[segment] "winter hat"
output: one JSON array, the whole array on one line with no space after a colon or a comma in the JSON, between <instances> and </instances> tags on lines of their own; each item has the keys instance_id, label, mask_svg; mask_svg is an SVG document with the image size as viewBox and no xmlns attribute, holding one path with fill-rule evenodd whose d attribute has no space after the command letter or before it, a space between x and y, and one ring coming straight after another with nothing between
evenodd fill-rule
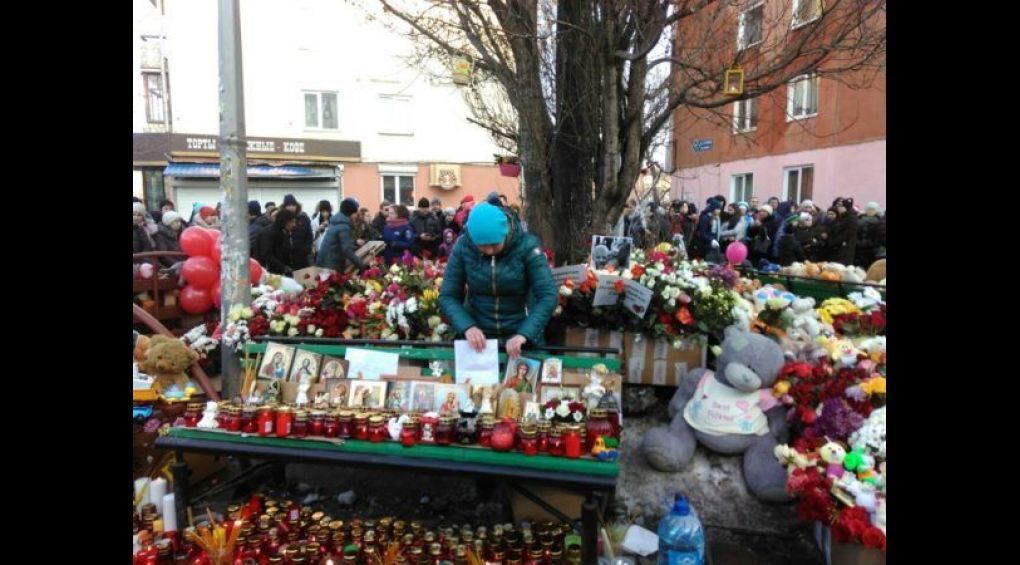
<instances>
[{"instance_id":1,"label":"winter hat","mask_svg":"<svg viewBox=\"0 0 1020 565\"><path fill-rule=\"evenodd\" d=\"M495 245L503 242L506 238L509 228L507 217L498 207L484 201L473 208L466 223L466 228L471 238L476 245Z\"/></svg>"},{"instance_id":2,"label":"winter hat","mask_svg":"<svg viewBox=\"0 0 1020 565\"><path fill-rule=\"evenodd\" d=\"M489 203L495 206L501 206L502 204L498 191L492 191L487 195L486 200Z\"/></svg>"},{"instance_id":3,"label":"winter hat","mask_svg":"<svg viewBox=\"0 0 1020 565\"><path fill-rule=\"evenodd\" d=\"M796 223L800 223L801 219L799 214L791 214L783 221L784 225L788 225Z\"/></svg>"},{"instance_id":4,"label":"winter hat","mask_svg":"<svg viewBox=\"0 0 1020 565\"><path fill-rule=\"evenodd\" d=\"M745 202L741 201L736 204L737 208L741 208L745 211L749 210L750 209L749 205Z\"/></svg>"},{"instance_id":5,"label":"winter hat","mask_svg":"<svg viewBox=\"0 0 1020 565\"><path fill-rule=\"evenodd\" d=\"M430 202L432 206L442 206L442 201L437 197L433 197Z\"/></svg>"},{"instance_id":6,"label":"winter hat","mask_svg":"<svg viewBox=\"0 0 1020 565\"><path fill-rule=\"evenodd\" d=\"M869 201L866 206L866 210L875 210L876 212L879 210L879 206L877 202L873 201Z\"/></svg>"},{"instance_id":7,"label":"winter hat","mask_svg":"<svg viewBox=\"0 0 1020 565\"><path fill-rule=\"evenodd\" d=\"M813 201L809 199L806 199L801 202L800 207L803 208L814 207L814 205Z\"/></svg>"},{"instance_id":8,"label":"winter hat","mask_svg":"<svg viewBox=\"0 0 1020 565\"><path fill-rule=\"evenodd\" d=\"M143 203L138 202L134 202L133 205L133 213L138 214L146 214L147 211Z\"/></svg>"},{"instance_id":9,"label":"winter hat","mask_svg":"<svg viewBox=\"0 0 1020 565\"><path fill-rule=\"evenodd\" d=\"M343 199L340 205L340 210L341 214L349 217L356 213L360 207L357 199L350 197Z\"/></svg>"},{"instance_id":10,"label":"winter hat","mask_svg":"<svg viewBox=\"0 0 1020 565\"><path fill-rule=\"evenodd\" d=\"M283 204L284 207L291 205L298 205L298 202L295 197L291 194L284 195Z\"/></svg>"},{"instance_id":11,"label":"winter hat","mask_svg":"<svg viewBox=\"0 0 1020 565\"><path fill-rule=\"evenodd\" d=\"M249 216L257 216L261 215L261 205L257 200L253 200L248 202L248 212Z\"/></svg>"},{"instance_id":12,"label":"winter hat","mask_svg":"<svg viewBox=\"0 0 1020 565\"><path fill-rule=\"evenodd\" d=\"M462 199L460 203L465 204L469 202L474 202L474 196L469 194L462 198Z\"/></svg>"},{"instance_id":13,"label":"winter hat","mask_svg":"<svg viewBox=\"0 0 1020 565\"><path fill-rule=\"evenodd\" d=\"M456 214L456 209L455 209L451 207L447 207L443 209L443 211L444 215L448 215L451 216Z\"/></svg>"},{"instance_id":14,"label":"winter hat","mask_svg":"<svg viewBox=\"0 0 1020 565\"><path fill-rule=\"evenodd\" d=\"M428 209L430 206L430 202L427 198L423 197L418 201L418 208L421 209Z\"/></svg>"},{"instance_id":15,"label":"winter hat","mask_svg":"<svg viewBox=\"0 0 1020 565\"><path fill-rule=\"evenodd\" d=\"M161 221L165 226L170 227L172 223L176 220L180 220L181 216L176 212L172 211L168 211L163 213Z\"/></svg>"},{"instance_id":16,"label":"winter hat","mask_svg":"<svg viewBox=\"0 0 1020 565\"><path fill-rule=\"evenodd\" d=\"M204 218L210 217L216 215L216 211L213 207L207 206L203 206L199 212L201 217Z\"/></svg>"},{"instance_id":17,"label":"winter hat","mask_svg":"<svg viewBox=\"0 0 1020 565\"><path fill-rule=\"evenodd\" d=\"M771 205L766 204L761 206L760 206L759 210L761 211L765 211L767 214L771 215L773 212Z\"/></svg>"}]
</instances>

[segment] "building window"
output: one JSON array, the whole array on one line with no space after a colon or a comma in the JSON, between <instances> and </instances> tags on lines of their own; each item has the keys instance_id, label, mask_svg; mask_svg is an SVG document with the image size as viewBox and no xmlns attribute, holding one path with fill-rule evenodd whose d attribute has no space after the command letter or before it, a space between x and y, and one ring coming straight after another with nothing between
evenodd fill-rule
<instances>
[{"instance_id":1,"label":"building window","mask_svg":"<svg viewBox=\"0 0 1020 565\"><path fill-rule=\"evenodd\" d=\"M386 201L409 206L414 206L414 191L415 177L412 175L382 175L382 199Z\"/></svg>"},{"instance_id":2,"label":"building window","mask_svg":"<svg viewBox=\"0 0 1020 565\"><path fill-rule=\"evenodd\" d=\"M731 202L749 202L753 194L753 173L745 173L731 176Z\"/></svg>"},{"instance_id":3,"label":"building window","mask_svg":"<svg viewBox=\"0 0 1020 565\"><path fill-rule=\"evenodd\" d=\"M740 13L738 24L738 50L742 50L761 43L763 36L764 2L760 2L744 11Z\"/></svg>"},{"instance_id":4,"label":"building window","mask_svg":"<svg viewBox=\"0 0 1020 565\"><path fill-rule=\"evenodd\" d=\"M813 196L813 165L792 167L784 169L783 199L786 201L801 202L806 199L811 199Z\"/></svg>"},{"instance_id":5,"label":"building window","mask_svg":"<svg viewBox=\"0 0 1020 565\"><path fill-rule=\"evenodd\" d=\"M142 72L144 86L145 100L145 106L147 122L151 124L164 124L166 120L164 98L165 89L163 87L161 74L157 72Z\"/></svg>"},{"instance_id":6,"label":"building window","mask_svg":"<svg viewBox=\"0 0 1020 565\"><path fill-rule=\"evenodd\" d=\"M145 203L148 210L160 210L161 203L165 200L166 196L163 172L162 168L156 169L143 169L142 173L143 177L143 191Z\"/></svg>"},{"instance_id":7,"label":"building window","mask_svg":"<svg viewBox=\"0 0 1020 565\"><path fill-rule=\"evenodd\" d=\"M791 27L796 28L817 20L821 15L823 8L823 4L822 0L792 0L792 22Z\"/></svg>"},{"instance_id":8,"label":"building window","mask_svg":"<svg viewBox=\"0 0 1020 565\"><path fill-rule=\"evenodd\" d=\"M391 95L379 94L381 110L378 134L387 135L413 135L413 128L411 106L411 97L404 95Z\"/></svg>"},{"instance_id":9,"label":"building window","mask_svg":"<svg viewBox=\"0 0 1020 565\"><path fill-rule=\"evenodd\" d=\"M815 116L818 114L818 103L819 77L815 75L802 75L789 82L788 89L787 121Z\"/></svg>"},{"instance_id":10,"label":"building window","mask_svg":"<svg viewBox=\"0 0 1020 565\"><path fill-rule=\"evenodd\" d=\"M738 101L734 103L734 132L747 132L756 130L758 118L758 105L756 97L755 99L750 99Z\"/></svg>"},{"instance_id":11,"label":"building window","mask_svg":"<svg viewBox=\"0 0 1020 565\"><path fill-rule=\"evenodd\" d=\"M335 92L304 92L305 119L305 124L306 128L315 129L338 129L338 94Z\"/></svg>"}]
</instances>

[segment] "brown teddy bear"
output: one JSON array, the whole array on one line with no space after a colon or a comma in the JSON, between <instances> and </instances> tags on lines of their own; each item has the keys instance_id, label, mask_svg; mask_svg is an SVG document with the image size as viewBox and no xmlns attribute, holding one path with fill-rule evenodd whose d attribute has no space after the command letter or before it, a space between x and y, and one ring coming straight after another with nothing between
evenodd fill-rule
<instances>
[{"instance_id":1,"label":"brown teddy bear","mask_svg":"<svg viewBox=\"0 0 1020 565\"><path fill-rule=\"evenodd\" d=\"M188 400L191 394L196 390L184 372L199 359L198 353L189 348L184 342L177 338L160 335L156 335L149 339L149 344L144 363L141 367L146 373L155 377L155 385L158 389L161 396L169 400ZM164 396L174 384L177 388L171 396Z\"/></svg>"}]
</instances>

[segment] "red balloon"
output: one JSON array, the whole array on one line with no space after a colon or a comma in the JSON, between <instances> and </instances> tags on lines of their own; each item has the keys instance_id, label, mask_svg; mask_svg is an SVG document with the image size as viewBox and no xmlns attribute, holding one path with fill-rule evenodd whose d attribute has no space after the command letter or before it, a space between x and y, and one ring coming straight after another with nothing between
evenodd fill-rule
<instances>
[{"instance_id":1,"label":"red balloon","mask_svg":"<svg viewBox=\"0 0 1020 565\"><path fill-rule=\"evenodd\" d=\"M221 281L217 280L212 286L209 291L210 293L212 302L216 309L220 309L222 302L222 296Z\"/></svg>"},{"instance_id":2,"label":"red balloon","mask_svg":"<svg viewBox=\"0 0 1020 565\"><path fill-rule=\"evenodd\" d=\"M212 259L206 256L195 256L187 259L181 269L182 274L187 282L191 285L197 288L205 289L209 288L220 279L220 269L218 264Z\"/></svg>"},{"instance_id":3,"label":"red balloon","mask_svg":"<svg viewBox=\"0 0 1020 565\"><path fill-rule=\"evenodd\" d=\"M212 301L210 291L206 289L195 288L194 286L188 285L181 290L180 297L181 308L188 314L196 315L203 314L209 310L212 306Z\"/></svg>"},{"instance_id":4,"label":"red balloon","mask_svg":"<svg viewBox=\"0 0 1020 565\"><path fill-rule=\"evenodd\" d=\"M263 273L263 269L259 263L254 258L250 258L249 262L250 280L251 284L257 285L259 282Z\"/></svg>"},{"instance_id":5,"label":"red balloon","mask_svg":"<svg viewBox=\"0 0 1020 565\"><path fill-rule=\"evenodd\" d=\"M222 240L218 237L212 244L210 250L210 256L213 261L217 264L221 264L222 252Z\"/></svg>"},{"instance_id":6,"label":"red balloon","mask_svg":"<svg viewBox=\"0 0 1020 565\"><path fill-rule=\"evenodd\" d=\"M211 235L203 228L199 226L193 226L186 229L181 233L180 240L181 249L191 257L209 256L213 241Z\"/></svg>"}]
</instances>

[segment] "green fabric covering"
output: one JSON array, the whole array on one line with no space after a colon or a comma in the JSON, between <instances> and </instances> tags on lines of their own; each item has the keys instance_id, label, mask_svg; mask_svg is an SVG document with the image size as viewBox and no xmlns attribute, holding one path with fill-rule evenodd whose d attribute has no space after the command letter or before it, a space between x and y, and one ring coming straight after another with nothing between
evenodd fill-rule
<instances>
[{"instance_id":1,"label":"green fabric covering","mask_svg":"<svg viewBox=\"0 0 1020 565\"><path fill-rule=\"evenodd\" d=\"M791 277L781 275L777 276L759 274L755 277L760 280L763 285L781 285L788 291L798 296L813 297L818 302L831 298L844 298L853 292L862 291L872 285L864 285L851 283ZM879 289L879 293L885 299L885 289Z\"/></svg>"},{"instance_id":2,"label":"green fabric covering","mask_svg":"<svg viewBox=\"0 0 1020 565\"><path fill-rule=\"evenodd\" d=\"M217 441L276 447L283 447L398 456L408 458L422 458L461 462L480 463L497 466L521 467L541 470L614 477L620 475L618 462L601 462L589 459L574 459L544 455L529 456L515 452L500 452L478 447L419 445L405 449L399 442L388 441L377 443L349 439L342 446L332 442L312 439L302 439L253 436L243 437L238 434L209 431L192 428L172 427L168 435L175 438Z\"/></svg>"}]
</instances>

